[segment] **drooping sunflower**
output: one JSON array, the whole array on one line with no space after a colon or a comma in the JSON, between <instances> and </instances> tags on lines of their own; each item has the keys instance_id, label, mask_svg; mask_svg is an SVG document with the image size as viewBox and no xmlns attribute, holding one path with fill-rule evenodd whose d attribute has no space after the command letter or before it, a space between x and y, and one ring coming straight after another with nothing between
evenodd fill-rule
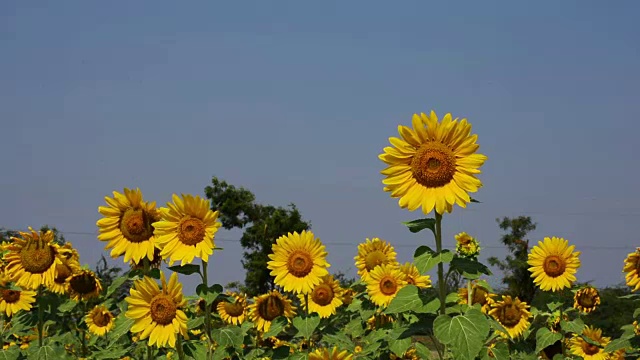
<instances>
[{"instance_id":1,"label":"drooping sunflower","mask_svg":"<svg viewBox=\"0 0 640 360\"><path fill-rule=\"evenodd\" d=\"M545 237L543 241L539 241L538 245L533 247L528 256L529 271L532 273L531 277L534 278L534 283L539 286L542 291L558 291L570 287L576 279L575 274L581 263L579 259L580 251L574 251L575 245L568 246L568 241L562 238L552 237Z\"/></svg>"},{"instance_id":2,"label":"drooping sunflower","mask_svg":"<svg viewBox=\"0 0 640 360\"><path fill-rule=\"evenodd\" d=\"M464 257L472 258L476 258L479 254L480 248L478 241L473 237L469 235L465 232L455 235L456 243L456 252L460 255Z\"/></svg>"},{"instance_id":3,"label":"drooping sunflower","mask_svg":"<svg viewBox=\"0 0 640 360\"><path fill-rule=\"evenodd\" d=\"M600 344L600 346L586 342L581 336L575 334L571 341L570 351L575 355L581 356L586 360L607 360L609 357L609 353L604 352L604 347L610 342L611 338L602 336L602 330L591 326L586 326L581 334L594 342Z\"/></svg>"},{"instance_id":4,"label":"drooping sunflower","mask_svg":"<svg viewBox=\"0 0 640 360\"><path fill-rule=\"evenodd\" d=\"M507 330L508 334L506 334L499 332L501 336L506 337L516 338L523 334L530 325L529 319L531 315L528 309L529 305L517 298L513 299L509 296L503 296L501 301L498 301L493 304L489 314L495 319Z\"/></svg>"},{"instance_id":5,"label":"drooping sunflower","mask_svg":"<svg viewBox=\"0 0 640 360\"><path fill-rule=\"evenodd\" d=\"M349 288L350 289L344 289L343 293L342 294L342 299L343 304L348 305L349 305L352 303L354 295L356 295L355 291L353 289Z\"/></svg>"},{"instance_id":6,"label":"drooping sunflower","mask_svg":"<svg viewBox=\"0 0 640 360\"><path fill-rule=\"evenodd\" d=\"M182 199L174 193L172 197L173 203L167 203L168 208L161 208L161 214L162 220L154 223L156 241L161 250L161 255L164 259L168 258L171 266L175 261L181 261L181 265L192 263L194 258L198 257L207 263L209 255L213 254L214 248L214 237L221 225L217 220L219 212L210 210L210 201L197 196L182 194Z\"/></svg>"},{"instance_id":7,"label":"drooping sunflower","mask_svg":"<svg viewBox=\"0 0 640 360\"><path fill-rule=\"evenodd\" d=\"M496 294L491 294L488 289L478 284L476 280L472 284L472 305L480 304L482 313L488 314L491 307L494 301L493 298ZM463 287L458 289L459 300L459 304L468 305L468 295L469 295L467 287Z\"/></svg>"},{"instance_id":8,"label":"drooping sunflower","mask_svg":"<svg viewBox=\"0 0 640 360\"><path fill-rule=\"evenodd\" d=\"M358 268L358 275L361 276L362 280L366 281L370 272L379 265L388 264L397 264L396 258L397 254L392 245L388 242L376 237L372 239L367 238L364 243L360 243L358 246L358 255L354 258L356 267Z\"/></svg>"},{"instance_id":9,"label":"drooping sunflower","mask_svg":"<svg viewBox=\"0 0 640 360\"><path fill-rule=\"evenodd\" d=\"M76 249L74 249L70 243L65 243L59 250L58 256L60 263L56 265L54 281L46 287L51 291L58 294L65 294L68 289L68 278L82 269L79 260L79 255Z\"/></svg>"},{"instance_id":10,"label":"drooping sunflower","mask_svg":"<svg viewBox=\"0 0 640 360\"><path fill-rule=\"evenodd\" d=\"M412 263L406 262L405 264L400 266L400 270L405 276L404 280L410 285L414 285L420 288L427 288L431 287L431 280L429 275L421 275L417 267Z\"/></svg>"},{"instance_id":11,"label":"drooping sunflower","mask_svg":"<svg viewBox=\"0 0 640 360\"><path fill-rule=\"evenodd\" d=\"M228 295L234 298L234 303L224 300L217 304L217 311L220 316L225 323L236 325L239 325L243 323L245 319L247 310L246 294L239 294L235 292L228 292Z\"/></svg>"},{"instance_id":12,"label":"drooping sunflower","mask_svg":"<svg viewBox=\"0 0 640 360\"><path fill-rule=\"evenodd\" d=\"M102 287L100 279L95 274L93 271L86 269L81 269L70 276L67 281L67 291L71 299L76 301L87 300L98 297L102 291Z\"/></svg>"},{"instance_id":13,"label":"drooping sunflower","mask_svg":"<svg viewBox=\"0 0 640 360\"><path fill-rule=\"evenodd\" d=\"M595 310L598 305L600 305L601 301L598 290L591 286L587 286L579 290L578 290L574 296L574 308L585 313L589 313Z\"/></svg>"},{"instance_id":14,"label":"drooping sunflower","mask_svg":"<svg viewBox=\"0 0 640 360\"><path fill-rule=\"evenodd\" d=\"M270 275L275 277L274 282L286 291L293 292L297 294L307 294L311 292L315 286L321 282L321 277L328 274L327 268L331 266L326 260L327 253L324 246L318 238L315 238L313 233L309 231L302 231L302 233L293 232L278 238L272 248L273 253L268 255L270 260L267 264L267 268L271 270Z\"/></svg>"},{"instance_id":15,"label":"drooping sunflower","mask_svg":"<svg viewBox=\"0 0 640 360\"><path fill-rule=\"evenodd\" d=\"M10 317L21 310L30 311L35 301L36 292L28 290L6 289L0 289L0 313L3 313Z\"/></svg>"},{"instance_id":16,"label":"drooping sunflower","mask_svg":"<svg viewBox=\"0 0 640 360\"><path fill-rule=\"evenodd\" d=\"M334 279L332 275L326 275L321 278L321 282L313 288L312 292L308 294L309 304L309 312L318 314L321 318L326 318L336 314L336 309L343 304L342 297L343 290L340 286L339 282ZM303 309L306 309L307 304L304 295L300 294L298 296L301 302Z\"/></svg>"},{"instance_id":17,"label":"drooping sunflower","mask_svg":"<svg viewBox=\"0 0 640 360\"><path fill-rule=\"evenodd\" d=\"M161 290L154 278L148 277L135 281L129 297L125 298L129 306L125 316L135 321L130 330L133 333L139 333L139 340L149 339L148 344L151 346L156 345L160 347L168 345L173 348L175 347L177 333L187 337L187 317L183 310L187 303L183 296L182 285L178 281L177 273L172 273L167 284L164 272L161 272Z\"/></svg>"},{"instance_id":18,"label":"drooping sunflower","mask_svg":"<svg viewBox=\"0 0 640 360\"><path fill-rule=\"evenodd\" d=\"M44 232L37 232L30 228L30 233L24 232L20 232L20 237L12 237L13 242L5 248L10 251L3 256L6 263L5 271L6 275L16 283L16 285L28 290L35 290L41 285L49 286L53 282L55 277L56 265L61 263L57 255L59 247L57 244L53 243L54 235L51 230Z\"/></svg>"},{"instance_id":19,"label":"drooping sunflower","mask_svg":"<svg viewBox=\"0 0 640 360\"><path fill-rule=\"evenodd\" d=\"M103 305L96 305L85 317L85 322L90 332L98 336L104 336L108 332L114 327L114 317L112 313Z\"/></svg>"},{"instance_id":20,"label":"drooping sunflower","mask_svg":"<svg viewBox=\"0 0 640 360\"><path fill-rule=\"evenodd\" d=\"M105 249L112 249L110 254L114 259L124 254L124 262L139 261L146 256L152 258L155 244L153 223L159 219L159 213L156 209L155 202L143 202L143 196L139 188L132 190L125 188L123 194L113 190L113 197L104 197L108 206L101 206L97 209L104 217L97 221L99 231L98 240L108 242Z\"/></svg>"},{"instance_id":21,"label":"drooping sunflower","mask_svg":"<svg viewBox=\"0 0 640 360\"><path fill-rule=\"evenodd\" d=\"M373 303L380 307L386 307L395 297L399 290L406 285L405 276L396 266L384 264L373 269L370 273L366 282L368 295Z\"/></svg>"},{"instance_id":22,"label":"drooping sunflower","mask_svg":"<svg viewBox=\"0 0 640 360\"><path fill-rule=\"evenodd\" d=\"M267 332L269 329L272 321L279 316L284 316L288 318L294 317L296 308L292 306L291 301L287 297L276 290L270 292L254 298L254 303L250 305L248 309L249 313L249 318L254 324L258 331Z\"/></svg>"},{"instance_id":23,"label":"drooping sunflower","mask_svg":"<svg viewBox=\"0 0 640 360\"><path fill-rule=\"evenodd\" d=\"M631 287L633 292L640 290L640 247L638 247L634 253L629 253L624 262L623 272L626 273L625 277L627 286Z\"/></svg>"},{"instance_id":24,"label":"drooping sunflower","mask_svg":"<svg viewBox=\"0 0 640 360\"><path fill-rule=\"evenodd\" d=\"M334 349L329 349L325 348L317 349L313 352L309 353L309 360L352 360L354 355L345 350L340 351L337 347L332 348Z\"/></svg>"},{"instance_id":25,"label":"drooping sunflower","mask_svg":"<svg viewBox=\"0 0 640 360\"><path fill-rule=\"evenodd\" d=\"M413 128L400 125L398 129L400 137L389 137L392 146L385 147L379 158L389 166L381 172L386 177L383 181L385 191L391 192L391 197L399 199L399 206L413 211L421 207L424 214L428 214L435 208L437 213L451 212L455 203L464 208L471 200L469 194L477 191L483 185L476 177L487 158L485 155L475 153L479 147L476 143L477 135L471 135L471 125L465 120L452 119L451 114L446 114L440 123L435 112L431 111L430 115L424 114L414 114L412 121Z\"/></svg>"}]
</instances>

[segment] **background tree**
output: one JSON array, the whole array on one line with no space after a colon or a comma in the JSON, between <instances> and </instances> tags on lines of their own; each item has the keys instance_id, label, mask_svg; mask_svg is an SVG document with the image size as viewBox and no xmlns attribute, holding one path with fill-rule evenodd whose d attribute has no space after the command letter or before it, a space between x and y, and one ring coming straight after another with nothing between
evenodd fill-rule
<instances>
[{"instance_id":1,"label":"background tree","mask_svg":"<svg viewBox=\"0 0 640 360\"><path fill-rule=\"evenodd\" d=\"M519 297L523 301L531 303L536 292L536 287L528 270L529 266L527 263L529 247L529 240L524 239L528 233L536 229L537 224L533 223L531 217L525 216L520 216L516 218L505 217L502 219L496 219L501 229L508 232L501 237L501 241L507 248L510 254L502 261L495 257L490 257L488 260L491 265L499 268L504 274L502 282L507 285L506 294Z\"/></svg>"},{"instance_id":2,"label":"background tree","mask_svg":"<svg viewBox=\"0 0 640 360\"><path fill-rule=\"evenodd\" d=\"M237 288L244 290L250 296L261 294L274 288L273 280L266 265L269 260L268 255L271 251L271 247L277 238L290 232L299 232L310 229L310 223L303 220L301 214L295 205L291 204L287 207L278 207L255 203L255 195L250 191L242 187L236 187L213 176L211 185L205 188L205 196L211 200L212 210L219 211L219 218L224 228L229 230L235 228L245 229L240 241L244 251L242 264L246 271L244 287L237 283Z\"/></svg>"}]
</instances>

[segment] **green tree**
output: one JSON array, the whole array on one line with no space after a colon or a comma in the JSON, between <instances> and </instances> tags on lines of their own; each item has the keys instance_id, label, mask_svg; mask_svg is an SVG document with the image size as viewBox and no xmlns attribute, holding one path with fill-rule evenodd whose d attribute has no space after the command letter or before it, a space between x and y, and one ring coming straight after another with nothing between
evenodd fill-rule
<instances>
[{"instance_id":1,"label":"green tree","mask_svg":"<svg viewBox=\"0 0 640 360\"><path fill-rule=\"evenodd\" d=\"M287 207L277 207L270 205L256 204L254 193L242 187L238 188L213 176L211 185L205 188L206 197L211 200L213 210L219 211L219 219L225 229L239 228L244 230L240 243L244 249L242 264L246 271L244 286L236 284L238 288L244 290L248 295L253 296L264 293L274 288L273 280L267 267L268 255L277 238L290 232L299 232L310 229L310 223L303 220L301 214L295 205L291 204Z\"/></svg>"},{"instance_id":2,"label":"green tree","mask_svg":"<svg viewBox=\"0 0 640 360\"><path fill-rule=\"evenodd\" d=\"M516 296L527 303L531 303L536 293L536 288L528 270L529 266L527 263L529 247L529 240L524 239L528 233L536 229L537 224L532 221L531 217L525 216L520 216L516 218L511 218L505 217L501 219L496 219L501 229L508 232L501 237L501 241L507 248L510 254L503 260L491 256L488 260L491 265L499 268L504 274L502 282L507 285L506 294Z\"/></svg>"}]
</instances>

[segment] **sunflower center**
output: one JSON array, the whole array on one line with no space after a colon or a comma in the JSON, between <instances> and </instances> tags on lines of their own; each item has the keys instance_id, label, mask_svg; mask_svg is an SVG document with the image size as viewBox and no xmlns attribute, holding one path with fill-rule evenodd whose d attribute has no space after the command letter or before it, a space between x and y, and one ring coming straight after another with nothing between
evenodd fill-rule
<instances>
[{"instance_id":1,"label":"sunflower center","mask_svg":"<svg viewBox=\"0 0 640 360\"><path fill-rule=\"evenodd\" d=\"M411 162L411 166L414 179L420 184L428 188L436 188L441 187L451 182L456 171L456 163L455 156L449 147L439 142L427 142L420 147L417 151Z\"/></svg>"},{"instance_id":2,"label":"sunflower center","mask_svg":"<svg viewBox=\"0 0 640 360\"><path fill-rule=\"evenodd\" d=\"M233 317L237 317L242 315L244 312L244 307L242 303L238 301L234 302L236 303L225 302L224 305L224 309L227 314Z\"/></svg>"},{"instance_id":3,"label":"sunflower center","mask_svg":"<svg viewBox=\"0 0 640 360\"><path fill-rule=\"evenodd\" d=\"M396 293L398 286L396 281L393 277L389 276L384 276L380 281L380 290L383 294L388 296Z\"/></svg>"},{"instance_id":4,"label":"sunflower center","mask_svg":"<svg viewBox=\"0 0 640 360\"><path fill-rule=\"evenodd\" d=\"M551 277L555 277L559 276L563 274L566 268L566 264L564 260L559 256L555 255L551 255L546 257L544 261L543 268L546 274Z\"/></svg>"},{"instance_id":5,"label":"sunflower center","mask_svg":"<svg viewBox=\"0 0 640 360\"><path fill-rule=\"evenodd\" d=\"M472 304L476 304L485 305L487 301L487 292L480 288L474 288L472 294Z\"/></svg>"},{"instance_id":6,"label":"sunflower center","mask_svg":"<svg viewBox=\"0 0 640 360\"><path fill-rule=\"evenodd\" d=\"M167 295L160 293L155 296L152 300L150 304L150 312L152 320L161 325L166 325L171 324L173 320L176 316L177 308L173 300Z\"/></svg>"},{"instance_id":7,"label":"sunflower center","mask_svg":"<svg viewBox=\"0 0 640 360\"><path fill-rule=\"evenodd\" d=\"M271 321L280 316L284 314L285 304L283 300L276 296L272 295L263 301L258 305L258 312L260 316L267 321Z\"/></svg>"},{"instance_id":8,"label":"sunflower center","mask_svg":"<svg viewBox=\"0 0 640 360\"><path fill-rule=\"evenodd\" d=\"M203 241L205 237L205 226L201 219L190 217L185 217L180 221L178 229L178 236L180 241L185 244L193 246Z\"/></svg>"},{"instance_id":9,"label":"sunflower center","mask_svg":"<svg viewBox=\"0 0 640 360\"><path fill-rule=\"evenodd\" d=\"M93 292L97 289L96 279L89 273L84 273L79 275L73 276L69 281L69 285L71 289L77 293L82 295L89 294Z\"/></svg>"},{"instance_id":10,"label":"sunflower center","mask_svg":"<svg viewBox=\"0 0 640 360\"><path fill-rule=\"evenodd\" d=\"M1 298L6 302L11 304L14 303L18 302L20 298L20 291L6 289L1 291Z\"/></svg>"},{"instance_id":11,"label":"sunflower center","mask_svg":"<svg viewBox=\"0 0 640 360\"><path fill-rule=\"evenodd\" d=\"M72 271L71 271L70 267L64 264L57 264L56 267L56 275L54 279L55 283L60 284L64 284L67 278L72 275Z\"/></svg>"},{"instance_id":12,"label":"sunflower center","mask_svg":"<svg viewBox=\"0 0 640 360\"><path fill-rule=\"evenodd\" d=\"M41 274L48 270L55 261L55 253L52 247L42 241L37 241L37 240L28 243L20 252L21 263L26 271L35 274Z\"/></svg>"},{"instance_id":13,"label":"sunflower center","mask_svg":"<svg viewBox=\"0 0 640 360\"><path fill-rule=\"evenodd\" d=\"M308 252L299 250L295 250L289 256L287 264L288 272L292 274L296 277L300 278L304 277L310 273L313 267L313 260Z\"/></svg>"},{"instance_id":14,"label":"sunflower center","mask_svg":"<svg viewBox=\"0 0 640 360\"><path fill-rule=\"evenodd\" d=\"M591 296L593 295L586 293L584 293L579 296L578 297L578 304L585 308L590 308L594 306L595 302L594 296Z\"/></svg>"},{"instance_id":15,"label":"sunflower center","mask_svg":"<svg viewBox=\"0 0 640 360\"><path fill-rule=\"evenodd\" d=\"M369 253L365 256L365 265L367 270L370 271L374 269L376 267L382 264L383 264L386 259L386 256L382 251L376 250Z\"/></svg>"},{"instance_id":16,"label":"sunflower center","mask_svg":"<svg viewBox=\"0 0 640 360\"><path fill-rule=\"evenodd\" d=\"M99 327L103 327L107 326L110 322L112 318L112 316L109 312L101 311L97 313L96 313L93 318L93 323Z\"/></svg>"},{"instance_id":17,"label":"sunflower center","mask_svg":"<svg viewBox=\"0 0 640 360\"><path fill-rule=\"evenodd\" d=\"M120 230L124 237L128 240L135 243L146 241L153 235L152 221L148 214L143 209L128 208L124 213L120 221Z\"/></svg>"},{"instance_id":18,"label":"sunflower center","mask_svg":"<svg viewBox=\"0 0 640 360\"><path fill-rule=\"evenodd\" d=\"M598 353L600 349L598 346L591 344L585 342L583 346L583 351L588 355L594 355Z\"/></svg>"},{"instance_id":19,"label":"sunflower center","mask_svg":"<svg viewBox=\"0 0 640 360\"><path fill-rule=\"evenodd\" d=\"M331 304L334 297L334 292L331 286L324 284L320 284L315 287L311 295L313 302L321 306L325 306Z\"/></svg>"},{"instance_id":20,"label":"sunflower center","mask_svg":"<svg viewBox=\"0 0 640 360\"><path fill-rule=\"evenodd\" d=\"M501 321L503 325L509 327L513 327L518 324L521 318L521 311L517 306L513 305L508 305L504 307Z\"/></svg>"}]
</instances>

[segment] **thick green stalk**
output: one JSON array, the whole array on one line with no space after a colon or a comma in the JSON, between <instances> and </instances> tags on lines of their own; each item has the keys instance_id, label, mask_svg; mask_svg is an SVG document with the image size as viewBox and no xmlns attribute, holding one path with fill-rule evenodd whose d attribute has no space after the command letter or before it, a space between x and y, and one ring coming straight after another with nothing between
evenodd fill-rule
<instances>
[{"instance_id":1,"label":"thick green stalk","mask_svg":"<svg viewBox=\"0 0 640 360\"><path fill-rule=\"evenodd\" d=\"M42 347L43 345L43 333L44 317L44 313L42 291L42 286L38 287L37 299L38 303L38 334L39 346Z\"/></svg>"},{"instance_id":2,"label":"thick green stalk","mask_svg":"<svg viewBox=\"0 0 640 360\"><path fill-rule=\"evenodd\" d=\"M467 285L468 297L467 295L468 301L468 306L471 307L472 307L473 296L472 291L472 285L471 280L469 280L467 281Z\"/></svg>"},{"instance_id":3,"label":"thick green stalk","mask_svg":"<svg viewBox=\"0 0 640 360\"><path fill-rule=\"evenodd\" d=\"M211 357L213 341L211 333L211 310L209 304L205 303L205 330L209 341L208 352L208 358ZM207 261L202 260L202 272L203 284L205 289L209 289L208 288Z\"/></svg>"},{"instance_id":4,"label":"thick green stalk","mask_svg":"<svg viewBox=\"0 0 640 360\"><path fill-rule=\"evenodd\" d=\"M444 315L446 312L446 286L444 276L444 265L441 261L438 264L438 282L439 288L440 310L440 314ZM442 251L442 215L436 212L435 213L435 219L436 221L435 228L436 229L435 233L436 251L439 257Z\"/></svg>"},{"instance_id":5,"label":"thick green stalk","mask_svg":"<svg viewBox=\"0 0 640 360\"><path fill-rule=\"evenodd\" d=\"M87 355L86 338L86 331L83 327L81 330L81 353L84 358ZM87 312L87 303L81 300L80 299L83 317Z\"/></svg>"},{"instance_id":6,"label":"thick green stalk","mask_svg":"<svg viewBox=\"0 0 640 360\"><path fill-rule=\"evenodd\" d=\"M177 344L176 346L179 360L183 360L185 359L185 355L183 349L182 340L182 336L183 335L179 334L177 336Z\"/></svg>"}]
</instances>

